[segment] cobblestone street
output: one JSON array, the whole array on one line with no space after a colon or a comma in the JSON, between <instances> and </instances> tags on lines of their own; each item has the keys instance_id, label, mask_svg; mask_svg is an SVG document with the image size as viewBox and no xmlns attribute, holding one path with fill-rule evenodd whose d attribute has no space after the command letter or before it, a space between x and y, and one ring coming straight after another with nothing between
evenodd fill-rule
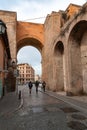
<instances>
[{"instance_id":1,"label":"cobblestone street","mask_svg":"<svg viewBox=\"0 0 87 130\"><path fill-rule=\"evenodd\" d=\"M27 85L25 88L25 85L22 89L23 105L23 107L17 111L13 112L14 113L7 114L1 117L0 118L0 130L74 130L87 130L87 117L83 113L66 103L53 97L46 95L48 94L43 93L40 91L39 90L37 94L34 87L30 96L29 91Z\"/></svg>"}]
</instances>

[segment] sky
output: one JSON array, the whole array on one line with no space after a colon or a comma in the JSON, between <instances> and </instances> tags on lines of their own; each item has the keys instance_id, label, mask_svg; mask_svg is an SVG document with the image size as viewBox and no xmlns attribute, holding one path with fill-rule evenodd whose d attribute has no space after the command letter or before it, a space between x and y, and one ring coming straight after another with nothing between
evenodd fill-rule
<instances>
[{"instance_id":1,"label":"sky","mask_svg":"<svg viewBox=\"0 0 87 130\"><path fill-rule=\"evenodd\" d=\"M45 21L46 16L49 14L51 14L52 11L54 11L58 12L60 10L66 10L66 9L69 5L71 3L79 5L83 6L82 5L87 2L87 0L0 0L0 10L12 11L17 12L17 20L20 21L30 22L37 23L44 23ZM35 48L31 46L26 46L28 47L23 47L23 48L19 50L17 57L18 63L28 63L35 69L36 73L37 74L41 75L42 71L41 73L41 55L39 51Z\"/></svg>"},{"instance_id":2,"label":"sky","mask_svg":"<svg viewBox=\"0 0 87 130\"><path fill-rule=\"evenodd\" d=\"M34 47L30 46L26 46L21 49L19 51L17 55L18 64L19 63L27 63L33 67L35 71L35 74L37 74L41 76L42 72L40 71L42 70L41 63L42 58L40 52Z\"/></svg>"}]
</instances>

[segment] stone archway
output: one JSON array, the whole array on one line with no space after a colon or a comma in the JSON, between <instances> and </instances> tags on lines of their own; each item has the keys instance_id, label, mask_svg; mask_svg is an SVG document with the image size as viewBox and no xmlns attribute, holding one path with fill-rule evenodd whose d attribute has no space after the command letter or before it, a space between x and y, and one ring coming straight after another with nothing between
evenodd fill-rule
<instances>
[{"instance_id":1,"label":"stone archway","mask_svg":"<svg viewBox=\"0 0 87 130\"><path fill-rule=\"evenodd\" d=\"M39 24L27 22L23 22L17 21L17 37L16 52L17 52L23 47L25 46L29 46L29 45L34 47L39 50L40 54L41 52L42 59L43 57L42 51L44 44L44 33L43 24ZM17 57L17 53L16 53L16 57Z\"/></svg>"},{"instance_id":2,"label":"stone archway","mask_svg":"<svg viewBox=\"0 0 87 130\"><path fill-rule=\"evenodd\" d=\"M38 40L34 38L28 37L25 38L21 40L17 43L17 53L19 50L20 49L25 46L29 45L33 46L39 50L42 55L42 50L43 46L41 42Z\"/></svg>"},{"instance_id":3,"label":"stone archway","mask_svg":"<svg viewBox=\"0 0 87 130\"><path fill-rule=\"evenodd\" d=\"M18 51L21 47L22 47L26 45L30 45L35 47L41 52L42 52L42 48L44 43L44 29L43 24L39 24L26 22L17 22L17 53Z\"/></svg>"},{"instance_id":4,"label":"stone archway","mask_svg":"<svg viewBox=\"0 0 87 130\"><path fill-rule=\"evenodd\" d=\"M55 46L54 51L54 76L55 74L54 79L55 81L54 82L55 86L54 84L54 89L57 91L63 91L64 89L64 78L63 65L63 61L64 47L63 43L60 41L58 41Z\"/></svg>"},{"instance_id":5,"label":"stone archway","mask_svg":"<svg viewBox=\"0 0 87 130\"><path fill-rule=\"evenodd\" d=\"M68 90L70 92L67 94L72 95L78 95L83 93L83 85L84 87L83 82L84 76L83 74L86 69L87 72L87 64L86 66L87 58L86 59L87 52L86 54L87 43L86 41L87 37L86 39L87 33L87 21L81 21L77 23L72 30L69 37L69 46L68 44L69 52L69 72L70 82L70 86ZM86 74L87 76L87 73Z\"/></svg>"},{"instance_id":6,"label":"stone archway","mask_svg":"<svg viewBox=\"0 0 87 130\"><path fill-rule=\"evenodd\" d=\"M34 38L25 38L23 39L17 43L17 52L23 47L28 46L26 47L30 46L35 47L40 53L39 54L41 55L41 59L40 59L39 63L42 69L42 63L41 65L42 57L42 47L43 47L41 42L38 40ZM32 56L33 59L33 54L36 54L32 51L36 50L33 48L30 54L30 51L29 54L30 55ZM27 59L29 59L29 56L26 56ZM36 69L34 67L34 69L36 73ZM38 69L40 69L39 66ZM31 64L30 62L29 64ZM34 61L35 61L35 60L34 59ZM33 67L33 66L32 65L32 67Z\"/></svg>"}]
</instances>

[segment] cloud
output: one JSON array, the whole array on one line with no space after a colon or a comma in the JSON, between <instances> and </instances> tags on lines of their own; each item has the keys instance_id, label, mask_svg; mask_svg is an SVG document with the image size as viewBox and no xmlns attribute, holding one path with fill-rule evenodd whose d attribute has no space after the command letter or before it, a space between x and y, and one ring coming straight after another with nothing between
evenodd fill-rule
<instances>
[{"instance_id":1,"label":"cloud","mask_svg":"<svg viewBox=\"0 0 87 130\"><path fill-rule=\"evenodd\" d=\"M14 0L16 1L8 0L1 0L0 3L0 9L3 10L7 10L11 11L11 7L14 5L18 5L19 2L20 4L21 0Z\"/></svg>"},{"instance_id":2,"label":"cloud","mask_svg":"<svg viewBox=\"0 0 87 130\"><path fill-rule=\"evenodd\" d=\"M17 19L23 21L21 20L26 20L32 22L44 23L46 16L52 12L53 11L65 10L70 3L81 5L82 5L87 1L85 0L77 0L79 1L73 0L66 0L66 2L63 1L65 0L57 0L53 1L55 0L50 0L50 2L46 0L41 1L43 0L14 0L16 1L10 0L4 0L2 1L1 1L0 5L0 9L6 9L8 10L17 12ZM38 17L43 17L45 18L35 19L32 18L38 18L40 18ZM34 19L32 20L30 19ZM30 20L27 20L28 19Z\"/></svg>"},{"instance_id":3,"label":"cloud","mask_svg":"<svg viewBox=\"0 0 87 130\"><path fill-rule=\"evenodd\" d=\"M50 2L46 0L43 1L39 0L18 0L21 1L11 7L11 10L16 11L17 11L17 16L18 20L25 20L29 19L30 22L39 22L44 23L46 16L52 12L52 11L56 11L58 12L60 10L66 10L66 9L70 3L82 5L83 4L87 1L83 0L78 0L80 1L72 0L66 0L66 2L63 1L65 0L57 0L53 1L55 0L50 0ZM36 20L32 18L40 18L38 17L43 17L45 18L36 19ZM34 20L31 20L32 19Z\"/></svg>"},{"instance_id":4,"label":"cloud","mask_svg":"<svg viewBox=\"0 0 87 130\"><path fill-rule=\"evenodd\" d=\"M13 6L11 8L12 11L17 11L17 19L20 20L24 20L31 19L43 16L46 14L44 13L43 15L43 12L42 7L43 9L42 3L39 3L35 1L28 1L30 2L26 1L22 1L21 3ZM31 20L30 21L31 23Z\"/></svg>"}]
</instances>

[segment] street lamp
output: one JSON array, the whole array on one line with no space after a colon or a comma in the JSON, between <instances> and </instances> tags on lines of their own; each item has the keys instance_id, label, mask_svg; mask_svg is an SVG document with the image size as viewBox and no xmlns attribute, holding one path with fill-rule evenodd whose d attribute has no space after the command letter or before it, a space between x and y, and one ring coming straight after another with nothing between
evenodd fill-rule
<instances>
[{"instance_id":1,"label":"street lamp","mask_svg":"<svg viewBox=\"0 0 87 130\"><path fill-rule=\"evenodd\" d=\"M0 21L0 34L4 34L6 29L6 27L5 23L1 20Z\"/></svg>"}]
</instances>

